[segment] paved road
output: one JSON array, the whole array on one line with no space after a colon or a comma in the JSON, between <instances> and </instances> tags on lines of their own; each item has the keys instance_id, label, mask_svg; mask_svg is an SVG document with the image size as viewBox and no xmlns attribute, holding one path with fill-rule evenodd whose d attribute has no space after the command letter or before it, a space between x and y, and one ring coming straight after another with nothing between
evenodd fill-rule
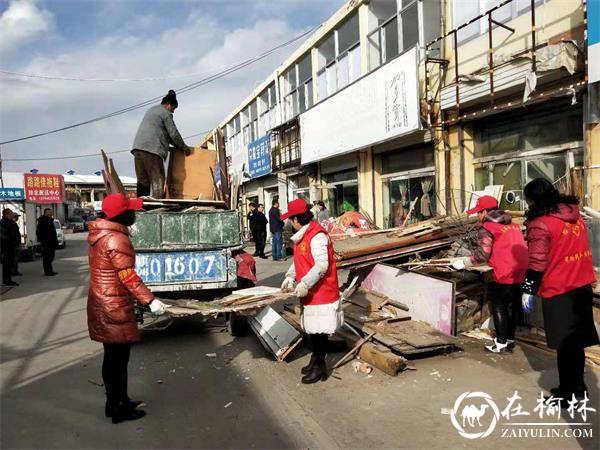
<instances>
[{"instance_id":1,"label":"paved road","mask_svg":"<svg viewBox=\"0 0 600 450\"><path fill-rule=\"evenodd\" d=\"M0 377L1 391L1 448L421 448L505 448L599 448L597 413L588 413L594 438L503 438L500 423L489 436L473 441L461 437L452 425L448 411L463 392L483 391L491 395L502 411L516 389L522 398L523 409L531 411L531 422L540 421L533 412L540 389L552 387L557 380L552 360L545 355L517 349L512 356L496 356L483 353L480 343L464 341L464 351L413 362L414 369L393 378L375 372L372 377L354 373L349 364L326 382L310 386L300 385L299 369L307 362L307 349L301 348L285 363L275 363L253 336L234 339L224 332L219 321L204 324L195 319L181 320L164 331L143 331L141 343L134 348L130 368L130 395L146 400L148 416L139 421L114 425L102 416L104 396L100 383L101 345L88 340L86 322L87 264L85 234L69 235L68 248L57 252L56 270L61 274L54 278L42 277L41 261L22 264L21 286L3 295L0 305L1 345ZM288 264L259 260L259 276L269 284L279 283ZM594 406L598 411L598 373L587 373ZM560 418L559 431L578 429ZM216 359L205 356L215 351Z\"/></svg>"}]
</instances>

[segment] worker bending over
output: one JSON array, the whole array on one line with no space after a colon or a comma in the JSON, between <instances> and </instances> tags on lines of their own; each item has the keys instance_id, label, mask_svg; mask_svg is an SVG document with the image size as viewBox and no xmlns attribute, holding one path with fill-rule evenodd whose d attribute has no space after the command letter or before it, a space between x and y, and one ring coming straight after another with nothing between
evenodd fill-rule
<instances>
[{"instance_id":1,"label":"worker bending over","mask_svg":"<svg viewBox=\"0 0 600 450\"><path fill-rule=\"evenodd\" d=\"M313 219L313 215L304 199L296 199L289 203L287 212L281 216L282 221L289 218L295 233L291 238L294 243L294 262L286 273L286 277L282 285L282 290L288 292L295 288L294 293L301 301L302 307L301 322L303 330L310 336L312 355L309 364L302 368L302 383L310 384L327 378L326 359L328 348L328 335L334 334L343 322L343 312L341 308L340 295L332 242L324 229Z\"/></svg>"},{"instance_id":2,"label":"worker bending over","mask_svg":"<svg viewBox=\"0 0 600 450\"><path fill-rule=\"evenodd\" d=\"M470 215L476 213L481 226L477 234L477 247L472 256L456 259L451 266L459 270L470 266L488 264L493 268L493 283L488 287L491 295L492 314L496 336L493 344L486 346L486 350L496 353L510 351L514 345L517 314L520 302L522 285L527 267L527 247L521 229L517 224L513 224L511 216L503 210L499 209L497 200L491 196L481 196L474 207L466 212Z\"/></svg>"},{"instance_id":3,"label":"worker bending over","mask_svg":"<svg viewBox=\"0 0 600 450\"><path fill-rule=\"evenodd\" d=\"M164 162L167 158L171 145L175 150L182 151L188 156L194 149L186 145L173 120L173 114L178 105L175 91L171 90L162 100L160 105L156 105L147 110L139 126L134 140L132 154L134 155L135 169L137 180L137 197L149 196L159 199L164 197L165 175Z\"/></svg>"}]
</instances>

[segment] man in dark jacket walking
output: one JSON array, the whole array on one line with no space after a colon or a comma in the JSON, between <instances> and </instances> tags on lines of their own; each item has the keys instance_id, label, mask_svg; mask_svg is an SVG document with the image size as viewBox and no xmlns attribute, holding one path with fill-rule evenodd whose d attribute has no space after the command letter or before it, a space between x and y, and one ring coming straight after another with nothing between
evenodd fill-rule
<instances>
[{"instance_id":1,"label":"man in dark jacket walking","mask_svg":"<svg viewBox=\"0 0 600 450\"><path fill-rule=\"evenodd\" d=\"M139 126L134 140L132 153L134 158L137 181L137 197L150 195L154 198L164 198L165 175L164 162L167 158L171 145L176 150L184 151L188 156L194 148L186 146L173 120L173 114L178 105L175 91L171 90L162 100L160 105L156 105L147 110Z\"/></svg>"},{"instance_id":2,"label":"man in dark jacket walking","mask_svg":"<svg viewBox=\"0 0 600 450\"><path fill-rule=\"evenodd\" d=\"M283 259L283 240L282 236L284 223L280 218L281 214L279 207L279 203L276 199L272 205L272 207L269 212L269 217L270 231L272 235L272 257L274 261Z\"/></svg>"},{"instance_id":3,"label":"man in dark jacket walking","mask_svg":"<svg viewBox=\"0 0 600 450\"><path fill-rule=\"evenodd\" d=\"M0 221L0 227L2 262L2 283L6 286L18 286L18 284L12 280L12 275L14 264L16 250L20 243L20 233L17 225L13 219L14 213L11 209L5 208L2 213L2 218Z\"/></svg>"},{"instance_id":4,"label":"man in dark jacket walking","mask_svg":"<svg viewBox=\"0 0 600 450\"><path fill-rule=\"evenodd\" d=\"M43 215L38 218L36 234L42 248L44 275L47 276L54 276L58 274L54 272L52 264L55 256L55 251L58 246L58 241L54 224L53 212L51 208L46 208Z\"/></svg>"}]
</instances>

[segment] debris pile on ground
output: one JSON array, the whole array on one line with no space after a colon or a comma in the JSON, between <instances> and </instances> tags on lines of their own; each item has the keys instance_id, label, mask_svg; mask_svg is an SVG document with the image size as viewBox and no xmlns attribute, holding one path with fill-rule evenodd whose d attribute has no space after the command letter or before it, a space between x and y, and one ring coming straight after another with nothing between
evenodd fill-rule
<instances>
[{"instance_id":1,"label":"debris pile on ground","mask_svg":"<svg viewBox=\"0 0 600 450\"><path fill-rule=\"evenodd\" d=\"M392 376L407 368L408 359L450 352L456 349L456 339L448 334L443 332L426 322L413 317L410 306L394 297L386 295L366 287L371 281L367 278L360 287L354 291L350 288L346 290L343 296L344 326L336 332L336 337L342 339L350 350L335 364L334 368L351 361L355 357ZM301 310L300 304L287 302L281 316L301 332L300 320ZM377 273L372 277L378 277Z\"/></svg>"},{"instance_id":2,"label":"debris pile on ground","mask_svg":"<svg viewBox=\"0 0 600 450\"><path fill-rule=\"evenodd\" d=\"M382 230L368 231L350 238L334 241L334 248L337 268L355 268L368 266L378 262L412 256L425 252L449 248L457 238L467 235L473 231L476 219L465 216L454 217L447 216L397 228Z\"/></svg>"},{"instance_id":3,"label":"debris pile on ground","mask_svg":"<svg viewBox=\"0 0 600 450\"><path fill-rule=\"evenodd\" d=\"M326 229L332 240L341 240L374 230L369 220L361 213L354 211L349 211L336 218L330 218L321 222L321 225Z\"/></svg>"}]
</instances>

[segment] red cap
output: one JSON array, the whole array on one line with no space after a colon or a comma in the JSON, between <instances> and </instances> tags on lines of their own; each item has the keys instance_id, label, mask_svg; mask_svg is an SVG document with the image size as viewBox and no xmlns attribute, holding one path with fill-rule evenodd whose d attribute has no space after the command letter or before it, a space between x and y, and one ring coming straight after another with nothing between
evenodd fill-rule
<instances>
[{"instance_id":1,"label":"red cap","mask_svg":"<svg viewBox=\"0 0 600 450\"><path fill-rule=\"evenodd\" d=\"M498 201L492 196L487 195L478 198L475 207L466 211L467 214L471 215L479 212L485 210L495 209L498 208Z\"/></svg>"},{"instance_id":2,"label":"red cap","mask_svg":"<svg viewBox=\"0 0 600 450\"><path fill-rule=\"evenodd\" d=\"M119 194L111 194L105 197L102 203L102 209L105 214L107 219L111 219L128 210L141 210L143 205L143 200L139 198L128 198L123 194L117 193Z\"/></svg>"},{"instance_id":3,"label":"red cap","mask_svg":"<svg viewBox=\"0 0 600 450\"><path fill-rule=\"evenodd\" d=\"M287 208L287 212L280 216L282 221L292 216L298 215L304 213L308 211L308 205L305 200L301 199L296 199L290 202L289 201Z\"/></svg>"}]
</instances>

